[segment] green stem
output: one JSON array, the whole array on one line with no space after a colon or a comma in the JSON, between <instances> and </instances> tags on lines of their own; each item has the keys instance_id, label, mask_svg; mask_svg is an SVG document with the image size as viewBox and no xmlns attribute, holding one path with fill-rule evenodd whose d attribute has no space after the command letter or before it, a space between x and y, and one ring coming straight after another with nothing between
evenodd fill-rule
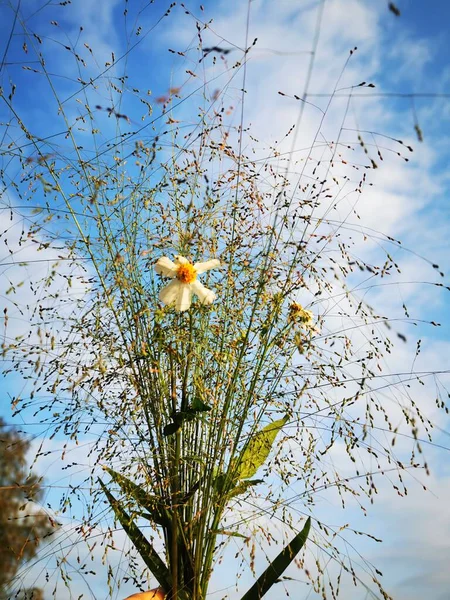
<instances>
[{"instance_id":1,"label":"green stem","mask_svg":"<svg viewBox=\"0 0 450 600\"><path fill-rule=\"evenodd\" d=\"M172 528L171 551L171 555L170 559L172 579L172 600L178 600L178 565L179 561L178 550L178 522L179 518L178 514L179 488L179 474L180 454L181 432L179 429L175 435L175 454L173 463L172 482Z\"/></svg>"}]
</instances>

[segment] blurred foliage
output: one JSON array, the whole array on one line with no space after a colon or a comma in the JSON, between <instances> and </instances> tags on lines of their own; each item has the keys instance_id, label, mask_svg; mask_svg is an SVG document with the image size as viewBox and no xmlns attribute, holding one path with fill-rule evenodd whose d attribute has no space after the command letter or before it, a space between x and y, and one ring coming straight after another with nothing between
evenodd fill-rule
<instances>
[{"instance_id":1,"label":"blurred foliage","mask_svg":"<svg viewBox=\"0 0 450 600\"><path fill-rule=\"evenodd\" d=\"M36 510L35 505L42 498L43 492L41 485L42 479L28 472L26 466L26 456L31 444L15 430L8 427L0 417L0 600L7 599L7 586L17 573L20 567L36 555L39 545L45 538L53 533L55 525L54 521L41 509ZM35 588L24 591L23 598L41 600L43 595L41 590Z\"/></svg>"}]
</instances>

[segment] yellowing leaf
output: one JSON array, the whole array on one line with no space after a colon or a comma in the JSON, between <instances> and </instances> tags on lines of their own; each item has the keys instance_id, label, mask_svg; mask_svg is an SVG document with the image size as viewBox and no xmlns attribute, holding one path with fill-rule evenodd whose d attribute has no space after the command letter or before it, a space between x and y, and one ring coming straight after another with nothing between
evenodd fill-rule
<instances>
[{"instance_id":1,"label":"yellowing leaf","mask_svg":"<svg viewBox=\"0 0 450 600\"><path fill-rule=\"evenodd\" d=\"M289 418L286 416L268 425L258 432L252 437L243 451L239 460L237 472L238 479L247 479L253 477L257 471L265 462L269 454L275 439L280 430Z\"/></svg>"}]
</instances>

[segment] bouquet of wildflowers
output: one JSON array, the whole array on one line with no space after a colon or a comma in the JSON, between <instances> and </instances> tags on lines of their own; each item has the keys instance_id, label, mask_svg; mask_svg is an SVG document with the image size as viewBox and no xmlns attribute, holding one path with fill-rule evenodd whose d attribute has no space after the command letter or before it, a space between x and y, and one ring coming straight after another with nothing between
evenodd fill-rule
<instances>
[{"instance_id":1,"label":"bouquet of wildflowers","mask_svg":"<svg viewBox=\"0 0 450 600\"><path fill-rule=\"evenodd\" d=\"M19 261L27 276L8 290L12 305L5 310L5 325L13 315L30 320L30 333L5 337L4 350L10 373L20 374L32 387L27 397L13 397L13 409L24 414L34 410L52 430L51 437L64 435L64 447L89 440L89 455L96 459L84 483L88 488L87 509L75 531L89 545L95 528L102 528L107 553L115 551L114 532L122 528L131 542L127 578L138 590L147 587L149 574L157 586L147 597L177 600L206 600L212 576L231 540L239 545L238 577L248 568L255 578L241 600L260 600L281 578L293 560L318 592L325 594L326 565L330 556L356 581L352 561L338 549L339 534L313 518L314 493L332 487L342 499L374 496L373 468L366 467L363 459L376 457L379 472L392 464L400 483L404 467L389 448L375 442L371 436L380 424L395 435L397 428L374 390L380 360L393 348L384 328L389 321L351 291L358 273L378 279L399 268L389 253L382 253L380 265L364 260L341 238L346 222L334 219L334 198L345 186L339 144L325 144L329 159L322 161L324 148L308 147L301 171L296 173L290 156L286 167L272 147L266 157L254 158L255 139L240 125L230 127L223 110L202 110L197 125L187 135L171 113L170 104L183 93L175 87L159 103L167 128L159 132L141 129L111 101L111 108L98 103L97 78L81 79L80 114L73 120L68 106L52 86L69 149L35 135L14 106L14 89L1 99L24 138L2 148L4 184L21 198L21 204L5 201L13 223L27 222L17 242L54 255L40 281L30 275L32 260ZM281 524L284 540L266 569L256 566L258 545L273 543L272 522ZM107 86L112 98L131 96L153 111L146 96L121 77ZM367 169L377 167L361 137L353 142L363 166L353 192L357 197L364 189ZM417 437L417 422L425 422L414 401L399 415ZM116 135L99 141L98 120L105 111L117 123ZM355 474L354 479L335 470L331 453L337 445ZM61 499L60 514L66 513L82 486L72 486ZM36 303L20 302L26 280ZM323 550L325 559L307 557L312 544ZM367 240L371 233L360 225L349 233ZM58 562L64 582L69 586L66 559ZM36 53L44 76L51 81L43 55ZM111 593L118 583L112 567L108 568ZM92 134L92 145L79 142L88 129ZM78 63L82 60L73 47L66 46ZM384 595L375 570L370 575Z\"/></svg>"}]
</instances>

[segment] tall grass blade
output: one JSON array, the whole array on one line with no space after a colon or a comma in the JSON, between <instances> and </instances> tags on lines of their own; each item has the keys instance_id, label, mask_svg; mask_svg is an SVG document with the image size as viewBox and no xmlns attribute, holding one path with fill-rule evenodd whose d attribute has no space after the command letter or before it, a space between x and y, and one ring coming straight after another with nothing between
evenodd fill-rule
<instances>
[{"instance_id":1,"label":"tall grass blade","mask_svg":"<svg viewBox=\"0 0 450 600\"><path fill-rule=\"evenodd\" d=\"M165 507L161 505L160 500L155 496L149 494L141 487L137 485L126 477L108 467L104 467L106 472L110 475L114 482L118 484L124 493L135 500L138 505L146 510L152 518L156 524L169 528L171 525L171 519Z\"/></svg>"},{"instance_id":2,"label":"tall grass blade","mask_svg":"<svg viewBox=\"0 0 450 600\"><path fill-rule=\"evenodd\" d=\"M242 598L241 600L260 600L278 579L290 564L306 542L310 529L311 521L309 516L304 527L295 537L280 553L272 562L254 584Z\"/></svg>"},{"instance_id":3,"label":"tall grass blade","mask_svg":"<svg viewBox=\"0 0 450 600\"><path fill-rule=\"evenodd\" d=\"M171 589L171 577L168 569L153 547L141 532L133 520L121 506L119 502L109 491L99 478L99 482L113 510L116 517L121 524L125 532L136 548L142 559L158 581L161 586L167 591Z\"/></svg>"}]
</instances>

